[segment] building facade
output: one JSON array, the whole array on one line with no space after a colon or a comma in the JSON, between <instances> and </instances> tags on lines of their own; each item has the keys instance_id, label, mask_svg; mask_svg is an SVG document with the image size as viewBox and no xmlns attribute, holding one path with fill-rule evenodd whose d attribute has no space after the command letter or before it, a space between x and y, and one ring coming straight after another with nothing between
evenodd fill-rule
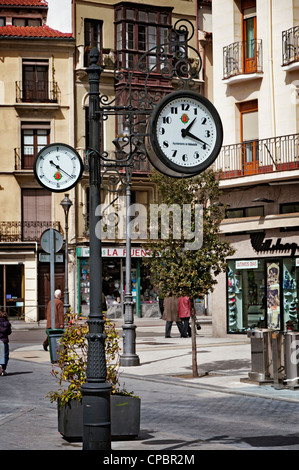
<instances>
[{"instance_id":1,"label":"building facade","mask_svg":"<svg viewBox=\"0 0 299 470\"><path fill-rule=\"evenodd\" d=\"M212 4L213 30L213 101L221 116L224 129L224 140L221 152L215 163L215 169L222 171L221 187L224 218L222 229L223 236L230 240L237 252L228 261L228 274L219 276L217 285L210 299L210 305L213 317L213 335L222 337L229 334L246 334L250 328L259 327L284 330L298 321L299 276L299 201L298 90L299 68L298 41L299 1L295 1L223 0Z\"/></svg>"},{"instance_id":2,"label":"building facade","mask_svg":"<svg viewBox=\"0 0 299 470\"><path fill-rule=\"evenodd\" d=\"M122 83L116 79L115 70L124 70L124 82L128 77L127 70L132 70L147 51L154 51L147 56L147 66L152 66L152 72L147 83L148 91L162 95L174 90L176 84L173 80L167 79L155 65L155 57L154 48L167 42L173 26L178 19L187 18L197 30L197 14L196 3L183 0L159 2L131 2L127 1L119 2L107 1L107 2L76 0L74 6L76 49L75 83L76 115L76 147L84 160L89 147L88 102L89 88L87 70L89 63L89 54L92 47L96 46L100 53L99 63L103 69L100 80L100 94L114 104L125 105L133 94L136 94L136 103L139 98L145 85L146 75L137 69L134 75L130 92L126 90L122 91ZM89 202L89 176L87 171L77 189L78 212L77 241L77 311L84 314L89 313L89 237L88 224ZM110 311L116 310L120 312L125 288L125 237L119 235L115 238L107 236L102 241L103 265L103 289ZM143 248L145 239L132 240L132 289L135 311L138 316L149 314L159 314L156 288L151 279L148 267L144 266L142 259L145 253ZM148 178L151 168L147 159L138 161L132 170L131 182L131 204L138 203L148 208L150 203L158 200L155 186ZM100 141L101 150L113 157L115 146L112 140L123 135L125 124L124 114L120 112L118 116L112 116L102 122ZM107 179L103 168L102 202L106 209L106 217L110 212L125 213L125 195L105 190ZM197 77L196 84L198 91L202 84L202 77ZM192 45L197 51L197 39L195 34Z\"/></svg>"},{"instance_id":3,"label":"building facade","mask_svg":"<svg viewBox=\"0 0 299 470\"><path fill-rule=\"evenodd\" d=\"M73 59L75 42L71 34L64 34L47 27L48 2L42 0L27 0L20 2L13 0L2 0L0 4L0 46L1 50L0 71L0 204L1 208L0 223L0 306L7 311L10 317L16 317L31 321L42 320L45 316L45 308L50 296L50 273L49 263L44 261L40 243L40 236L47 229L54 228L64 235L64 213L60 203L62 195L51 193L40 186L34 178L33 167L35 156L42 147L53 142L63 142L74 146L74 104L73 81ZM64 289L64 263L55 263L55 288ZM74 221L75 210L71 209L70 219L72 219L70 238L74 238Z\"/></svg>"}]
</instances>

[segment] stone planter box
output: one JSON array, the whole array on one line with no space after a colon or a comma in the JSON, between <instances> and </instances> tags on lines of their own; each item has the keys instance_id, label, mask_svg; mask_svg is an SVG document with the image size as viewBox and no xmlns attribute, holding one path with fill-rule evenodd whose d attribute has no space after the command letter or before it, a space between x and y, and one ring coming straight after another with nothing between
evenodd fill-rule
<instances>
[{"instance_id":1,"label":"stone planter box","mask_svg":"<svg viewBox=\"0 0 299 470\"><path fill-rule=\"evenodd\" d=\"M137 437L140 431L140 399L136 397L131 397L120 395L111 395L111 439L127 439ZM58 406L58 430L66 440L75 441L82 441L83 429L83 409L81 401L73 400L62 407Z\"/></svg>"}]
</instances>

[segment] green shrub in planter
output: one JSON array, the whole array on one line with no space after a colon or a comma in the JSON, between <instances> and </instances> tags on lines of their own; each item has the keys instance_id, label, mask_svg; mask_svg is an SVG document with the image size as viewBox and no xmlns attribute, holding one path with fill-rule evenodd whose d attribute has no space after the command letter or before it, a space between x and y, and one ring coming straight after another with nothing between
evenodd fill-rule
<instances>
[{"instance_id":1,"label":"green shrub in planter","mask_svg":"<svg viewBox=\"0 0 299 470\"><path fill-rule=\"evenodd\" d=\"M88 347L86 337L88 330L88 326L85 320L81 320L75 315L69 314L68 323L64 333L60 340L60 344L58 361L52 365L52 375L58 380L59 386L58 390L52 391L47 394L51 402L57 401L59 407L58 414L59 431L64 435L64 423L72 421L72 413L82 413L81 408L82 393L81 389L82 385L86 380L86 368ZM134 397L133 392L128 392L124 389L120 389L119 378L119 356L120 352L119 337L114 324L110 319L105 319L105 331L106 337L105 344L105 348L107 371L107 381L112 385L111 416L111 422L112 433L116 435L121 435L120 419L127 409L130 414L132 411L132 406L130 398ZM137 435L139 431L140 413L140 399L135 396L138 426L134 425L134 431L131 435L136 435L135 431L138 427ZM119 403L113 399L113 395L121 395L127 397L126 402ZM69 432L75 434L69 437L78 437L78 430ZM114 408L114 402L119 410L117 417ZM75 418L73 422L80 423L80 418ZM128 417L124 420L129 422ZM116 421L120 422L118 427Z\"/></svg>"}]
</instances>

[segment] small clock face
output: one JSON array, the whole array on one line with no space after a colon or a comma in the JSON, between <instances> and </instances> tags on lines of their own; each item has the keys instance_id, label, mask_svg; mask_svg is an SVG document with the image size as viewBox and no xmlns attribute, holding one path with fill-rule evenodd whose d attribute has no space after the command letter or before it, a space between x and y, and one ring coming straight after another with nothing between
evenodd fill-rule
<instances>
[{"instance_id":1,"label":"small clock face","mask_svg":"<svg viewBox=\"0 0 299 470\"><path fill-rule=\"evenodd\" d=\"M82 161L78 153L71 147L66 144L51 144L43 148L38 154L35 159L34 168L35 177L42 186L54 192L62 192L70 189L76 185L82 174L83 170L83 166Z\"/></svg>"},{"instance_id":2,"label":"small clock face","mask_svg":"<svg viewBox=\"0 0 299 470\"><path fill-rule=\"evenodd\" d=\"M162 171L165 166L173 172L178 172L178 176L187 174L192 175L198 174L209 166L216 158L221 148L223 135L221 120L215 108L207 99L196 93L191 91L180 91L169 94L158 104L153 113L150 125L150 138L153 151L149 153L149 157L153 164L158 169Z\"/></svg>"}]
</instances>

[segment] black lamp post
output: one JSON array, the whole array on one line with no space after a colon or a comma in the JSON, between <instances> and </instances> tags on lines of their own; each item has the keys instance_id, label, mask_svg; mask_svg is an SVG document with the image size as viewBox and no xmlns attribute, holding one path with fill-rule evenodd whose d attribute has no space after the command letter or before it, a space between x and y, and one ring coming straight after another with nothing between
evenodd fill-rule
<instances>
[{"instance_id":1,"label":"black lamp post","mask_svg":"<svg viewBox=\"0 0 299 470\"><path fill-rule=\"evenodd\" d=\"M65 279L64 300L64 314L65 316L67 312L70 305L69 304L69 300L68 279L68 216L71 205L72 207L72 202L69 198L69 194L65 194L65 196L63 200L62 200L60 204L63 208L65 215Z\"/></svg>"},{"instance_id":2,"label":"black lamp post","mask_svg":"<svg viewBox=\"0 0 299 470\"><path fill-rule=\"evenodd\" d=\"M83 422L83 450L111 450L110 394L113 387L105 381L107 373L106 367L104 321L102 309L102 268L101 239L96 236L96 225L99 219L96 215L96 210L101 201L100 192L101 181L100 164L98 153L100 145L100 137L99 118L97 114L99 107L99 85L102 68L97 65L99 54L98 48L92 48L90 55L90 65L87 70L90 89L89 98L90 142L90 147L97 151L89 153L90 206L89 213L90 251L90 312L88 321L89 331L87 335L88 345L86 383L82 385Z\"/></svg>"},{"instance_id":3,"label":"black lamp post","mask_svg":"<svg viewBox=\"0 0 299 470\"><path fill-rule=\"evenodd\" d=\"M130 221L131 217L129 210L131 203L131 189L132 169L127 166L126 169L126 178L127 182L126 189L126 247L125 290L124 296L125 300L124 304L125 308L124 315L123 336L123 352L120 358L120 365L125 367L128 366L136 366L140 364L139 356L136 353L136 325L134 325L132 286L131 277L131 244ZM121 137L115 139L113 142L116 147L121 153L125 159L125 156L130 162L132 153L132 132L130 120L129 119L124 122L124 128Z\"/></svg>"}]
</instances>

